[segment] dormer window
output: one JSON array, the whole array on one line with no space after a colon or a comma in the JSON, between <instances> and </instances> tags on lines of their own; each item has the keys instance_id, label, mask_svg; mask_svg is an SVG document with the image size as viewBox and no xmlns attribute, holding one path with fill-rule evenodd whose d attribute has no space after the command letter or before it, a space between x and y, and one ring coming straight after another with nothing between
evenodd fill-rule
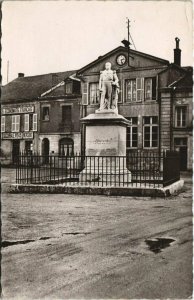
<instances>
[{"instance_id":1,"label":"dormer window","mask_svg":"<svg viewBox=\"0 0 194 300\"><path fill-rule=\"evenodd\" d=\"M72 82L68 81L70 82L66 82L65 85L65 94L72 94Z\"/></svg>"}]
</instances>

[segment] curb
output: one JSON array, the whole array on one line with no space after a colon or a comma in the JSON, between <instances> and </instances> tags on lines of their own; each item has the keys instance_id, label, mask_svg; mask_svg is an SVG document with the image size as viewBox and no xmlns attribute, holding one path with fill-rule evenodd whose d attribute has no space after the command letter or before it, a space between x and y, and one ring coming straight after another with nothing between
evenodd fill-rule
<instances>
[{"instance_id":1,"label":"curb","mask_svg":"<svg viewBox=\"0 0 194 300\"><path fill-rule=\"evenodd\" d=\"M56 185L39 185L25 184L27 185L21 184L13 184L9 186L8 191L10 193L24 193L57 194L70 194L91 195L95 195L118 196L136 196L157 197L161 197L165 198L177 193L177 192L181 190L184 184L184 180L180 180L166 187L162 188L162 187L158 188L134 187L133 188L125 187L99 187L77 186L69 186L60 184Z\"/></svg>"}]
</instances>

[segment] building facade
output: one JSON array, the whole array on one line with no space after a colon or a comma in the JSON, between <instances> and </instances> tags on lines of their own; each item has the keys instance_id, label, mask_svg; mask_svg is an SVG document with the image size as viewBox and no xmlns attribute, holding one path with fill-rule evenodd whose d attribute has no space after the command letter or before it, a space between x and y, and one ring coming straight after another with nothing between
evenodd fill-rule
<instances>
[{"instance_id":1,"label":"building facade","mask_svg":"<svg viewBox=\"0 0 194 300\"><path fill-rule=\"evenodd\" d=\"M80 153L81 140L80 125L80 105L81 99L80 80L71 76L70 76L52 89L47 91L41 95L39 99L40 109L40 129L39 133L40 147L39 152L44 155L52 154L67 155L71 155L76 153Z\"/></svg>"},{"instance_id":2,"label":"building facade","mask_svg":"<svg viewBox=\"0 0 194 300\"><path fill-rule=\"evenodd\" d=\"M85 154L85 126L80 124L80 119L94 112L99 108L100 97L99 86L99 79L100 71L104 70L105 62L110 62L118 77L120 88L118 103L118 112L130 121L127 131L127 151L151 151L160 153L164 150L179 150L181 155L181 170L192 168L192 75L192 67L181 67L181 51L179 47L179 41L176 37L176 46L174 50L174 62L170 63L166 60L137 51L129 49L126 44L118 47L78 70L30 77L25 77L20 74L19 78L11 82L2 89L2 152L7 155L10 153L10 160L18 151L31 149L43 155L54 154L62 155L80 153Z\"/></svg>"},{"instance_id":3,"label":"building facade","mask_svg":"<svg viewBox=\"0 0 194 300\"><path fill-rule=\"evenodd\" d=\"M21 101L17 104L13 103L9 103L9 105L2 105L1 126L1 133L2 137L1 146L1 151L7 163L16 162L17 156L20 152L24 151L28 152L38 147L38 129L39 123L38 125L39 110L38 103L32 102L28 102L26 103Z\"/></svg>"},{"instance_id":4,"label":"building facade","mask_svg":"<svg viewBox=\"0 0 194 300\"><path fill-rule=\"evenodd\" d=\"M174 63L170 64L168 61L133 50L128 51L127 47L119 47L99 58L76 72L80 79L81 77L82 93L83 117L93 112L99 107L100 98L99 87L99 74L104 68L106 62L110 62L114 71L115 69L119 79L120 87L118 106L118 112L130 121L130 125L127 129L127 151L151 151L160 153L164 150L180 150L181 158L181 166L182 170L192 168L192 125L192 68L184 68L180 66L181 56L181 51L176 40L176 47L174 50ZM84 141L84 127L82 131ZM183 79L186 81L183 85ZM181 88L177 86L181 84ZM185 136L184 140L181 138Z\"/></svg>"},{"instance_id":5,"label":"building facade","mask_svg":"<svg viewBox=\"0 0 194 300\"><path fill-rule=\"evenodd\" d=\"M1 107L1 163L6 164L15 163L18 154L23 151L27 152L32 151L46 156L52 153L63 154L70 152L80 152L81 138L79 120L80 122L80 84L79 79L75 79L70 75L75 71L69 71L65 72L27 77L20 73L17 78L2 88Z\"/></svg>"}]
</instances>

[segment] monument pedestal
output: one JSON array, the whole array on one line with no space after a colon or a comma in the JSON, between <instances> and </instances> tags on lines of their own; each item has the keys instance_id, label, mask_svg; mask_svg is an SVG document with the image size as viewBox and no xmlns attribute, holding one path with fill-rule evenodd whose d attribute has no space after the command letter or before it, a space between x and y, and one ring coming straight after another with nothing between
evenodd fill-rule
<instances>
[{"instance_id":1,"label":"monument pedestal","mask_svg":"<svg viewBox=\"0 0 194 300\"><path fill-rule=\"evenodd\" d=\"M85 124L85 145L86 149L85 154L86 155L85 162L85 168L80 174L80 182L94 184L99 183L96 185L103 186L107 185L126 186L131 180L131 173L126 166L126 128L129 122L124 117L111 110L101 110L89 115L80 121Z\"/></svg>"}]
</instances>

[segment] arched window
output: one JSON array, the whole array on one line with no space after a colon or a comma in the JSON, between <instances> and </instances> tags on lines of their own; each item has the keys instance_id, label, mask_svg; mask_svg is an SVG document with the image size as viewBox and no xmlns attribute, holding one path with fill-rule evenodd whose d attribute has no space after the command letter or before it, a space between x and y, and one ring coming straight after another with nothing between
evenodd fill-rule
<instances>
[{"instance_id":1,"label":"arched window","mask_svg":"<svg viewBox=\"0 0 194 300\"><path fill-rule=\"evenodd\" d=\"M60 138L59 145L59 155L61 155L72 156L74 153L74 143L72 139L70 138L62 138L61 140Z\"/></svg>"}]
</instances>

